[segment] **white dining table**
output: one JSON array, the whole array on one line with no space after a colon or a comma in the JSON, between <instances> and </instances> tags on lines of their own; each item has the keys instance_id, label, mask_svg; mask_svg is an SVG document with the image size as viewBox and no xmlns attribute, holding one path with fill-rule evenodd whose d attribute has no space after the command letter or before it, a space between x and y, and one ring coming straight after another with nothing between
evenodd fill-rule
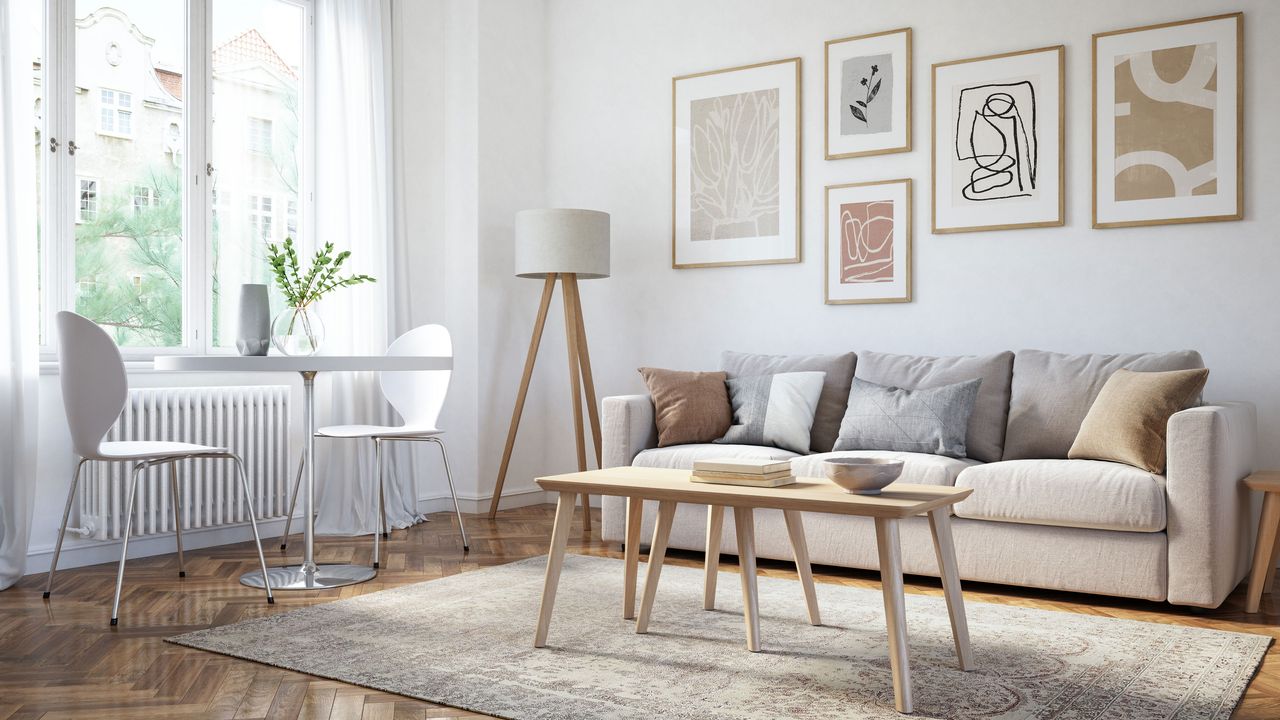
<instances>
[{"instance_id":1,"label":"white dining table","mask_svg":"<svg viewBox=\"0 0 1280 720\"><path fill-rule=\"evenodd\" d=\"M452 370L452 358L445 356L284 356L201 355L197 356L163 355L155 358L154 369L159 371L256 373L263 372L295 372L301 375L303 382L304 453L305 457L304 490L304 551L302 564L268 568L266 578L260 570L241 575L240 582L244 585L261 588L269 579L272 590L304 590L337 587L364 582L376 576L377 572L372 566L345 564L317 564L314 559L315 420L314 415L314 383L316 375L321 372L396 371Z\"/></svg>"}]
</instances>

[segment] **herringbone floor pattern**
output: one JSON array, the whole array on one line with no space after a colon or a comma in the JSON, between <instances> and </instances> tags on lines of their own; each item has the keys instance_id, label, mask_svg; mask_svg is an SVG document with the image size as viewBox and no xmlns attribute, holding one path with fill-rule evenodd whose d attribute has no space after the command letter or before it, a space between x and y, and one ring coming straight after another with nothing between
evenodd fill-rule
<instances>
[{"instance_id":1,"label":"herringbone floor pattern","mask_svg":"<svg viewBox=\"0 0 1280 720\"><path fill-rule=\"evenodd\" d=\"M481 516L468 518L472 549L464 558L451 514L436 514L431 522L395 532L385 548L383 569L373 582L327 591L278 593L275 606L266 605L260 592L238 585L236 577L257 566L251 543L187 552L187 577L179 580L175 555L129 561L118 628L107 625L115 565L109 564L60 572L51 601L42 601L43 575L30 576L0 596L0 720L199 718L315 718L379 720L482 717L471 713L163 643L162 637L526 558L546 552L553 507L539 506L505 511L493 522ZM966 596L973 600L1107 616L1269 634L1280 638L1280 600L1265 598L1261 615L1244 614L1241 588L1218 610L1204 611L1157 604L966 583ZM1280 719L1280 652L1274 644L1235 717L1241 720ZM334 538L318 543L319 562L370 562L369 539ZM598 521L588 534L577 524L570 543L572 552L621 558L618 548L601 542ZM819 568L818 581L878 588L874 572ZM933 579L916 578L907 591L938 595L941 591ZM763 575L794 577L787 564L762 561ZM673 553L668 562L700 566L700 554ZM263 542L271 551L270 564L280 563L278 542ZM293 540L291 557L296 557L300 540Z\"/></svg>"}]
</instances>

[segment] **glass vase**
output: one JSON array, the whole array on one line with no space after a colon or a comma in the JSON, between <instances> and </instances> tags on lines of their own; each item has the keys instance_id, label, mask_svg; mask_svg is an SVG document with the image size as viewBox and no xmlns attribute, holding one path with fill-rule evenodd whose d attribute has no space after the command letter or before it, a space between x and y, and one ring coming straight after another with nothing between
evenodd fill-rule
<instances>
[{"instance_id":1,"label":"glass vase","mask_svg":"<svg viewBox=\"0 0 1280 720\"><path fill-rule=\"evenodd\" d=\"M302 307L288 307L275 317L271 325L272 343L281 353L291 356L312 356L318 351L324 340L325 330L322 320L314 307L304 306Z\"/></svg>"}]
</instances>

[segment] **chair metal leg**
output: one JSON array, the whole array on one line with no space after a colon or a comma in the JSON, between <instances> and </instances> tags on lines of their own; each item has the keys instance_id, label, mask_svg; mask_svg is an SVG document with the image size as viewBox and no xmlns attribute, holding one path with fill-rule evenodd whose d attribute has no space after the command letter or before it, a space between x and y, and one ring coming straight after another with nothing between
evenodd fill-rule
<instances>
[{"instance_id":1,"label":"chair metal leg","mask_svg":"<svg viewBox=\"0 0 1280 720\"><path fill-rule=\"evenodd\" d=\"M304 451L300 456L298 466L298 470L293 489L289 511L286 518L286 523L281 540L280 550L284 551L287 547L287 540L290 533L292 517L295 511L305 465L306 455Z\"/></svg>"},{"instance_id":2,"label":"chair metal leg","mask_svg":"<svg viewBox=\"0 0 1280 720\"><path fill-rule=\"evenodd\" d=\"M263 583L269 604L274 604L274 599L259 533L256 516L256 509L254 505L252 493L241 458L234 454L229 456L235 464L240 477L250 517L251 526L263 576Z\"/></svg>"},{"instance_id":3,"label":"chair metal leg","mask_svg":"<svg viewBox=\"0 0 1280 720\"><path fill-rule=\"evenodd\" d=\"M177 479L176 466L176 461L169 464L171 493L177 552L179 567L179 578L185 578L185 566L182 539L182 533L180 513L181 496Z\"/></svg>"},{"instance_id":4,"label":"chair metal leg","mask_svg":"<svg viewBox=\"0 0 1280 720\"><path fill-rule=\"evenodd\" d=\"M380 498L381 496L382 472L382 442L378 439L374 437L375 457L375 476L378 484ZM373 550L373 569L379 569L380 565L379 547L380 533L375 526ZM380 514L382 514L381 505L380 501Z\"/></svg>"},{"instance_id":5,"label":"chair metal leg","mask_svg":"<svg viewBox=\"0 0 1280 720\"><path fill-rule=\"evenodd\" d=\"M137 463L132 471L127 504L125 525L123 529L121 557L118 566L114 597L110 621L110 625L114 626L118 625L118 611L120 600L129 539L133 518L139 473L146 467L146 463Z\"/></svg>"},{"instance_id":6,"label":"chair metal leg","mask_svg":"<svg viewBox=\"0 0 1280 720\"><path fill-rule=\"evenodd\" d=\"M80 459L73 474L73 481L69 489L67 497L60 529L47 579L46 588L42 597L46 599L50 598L53 579L55 574L66 529L69 519L69 515L78 486L81 470L87 459Z\"/></svg>"},{"instance_id":7,"label":"chair metal leg","mask_svg":"<svg viewBox=\"0 0 1280 720\"><path fill-rule=\"evenodd\" d=\"M386 512L384 484L383 474L380 469L377 476L380 526L383 539L389 539L389 531ZM380 441L375 440L375 445Z\"/></svg>"},{"instance_id":8,"label":"chair metal leg","mask_svg":"<svg viewBox=\"0 0 1280 720\"><path fill-rule=\"evenodd\" d=\"M451 474L451 472L444 443L437 437L432 437L428 439L439 446L441 452L447 480L449 485L462 540L464 552L469 552L469 542L467 537L459 504ZM414 500L416 504L417 499L415 496Z\"/></svg>"}]
</instances>

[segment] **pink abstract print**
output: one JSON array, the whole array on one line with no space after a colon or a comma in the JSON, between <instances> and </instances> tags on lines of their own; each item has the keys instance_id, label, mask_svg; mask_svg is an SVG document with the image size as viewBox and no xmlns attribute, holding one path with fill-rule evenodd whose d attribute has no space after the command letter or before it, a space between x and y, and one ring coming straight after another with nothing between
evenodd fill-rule
<instances>
[{"instance_id":1,"label":"pink abstract print","mask_svg":"<svg viewBox=\"0 0 1280 720\"><path fill-rule=\"evenodd\" d=\"M840 205L840 242L841 264L839 276L841 284L853 284L890 282L894 281L894 221L893 200L846 203Z\"/></svg>"}]
</instances>

